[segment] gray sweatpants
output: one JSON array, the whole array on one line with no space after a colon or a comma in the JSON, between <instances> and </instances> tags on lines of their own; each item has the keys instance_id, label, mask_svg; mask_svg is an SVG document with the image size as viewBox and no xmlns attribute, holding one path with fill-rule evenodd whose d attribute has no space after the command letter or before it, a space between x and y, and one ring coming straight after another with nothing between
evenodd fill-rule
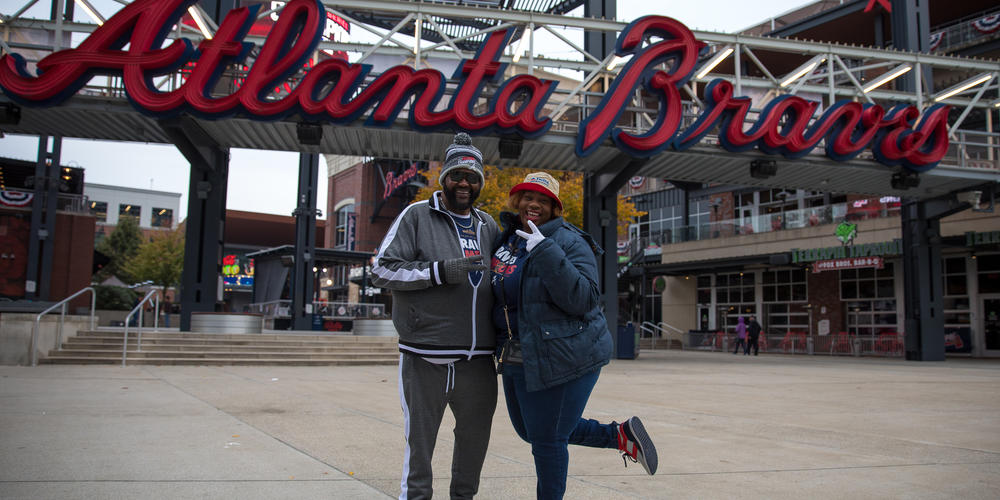
<instances>
[{"instance_id":1,"label":"gray sweatpants","mask_svg":"<svg viewBox=\"0 0 1000 500\"><path fill-rule=\"evenodd\" d=\"M452 461L450 492L451 499L472 499L478 490L481 471L487 450L497 398L497 380L493 360L489 357L459 361L446 365L433 364L415 355L402 353L400 358L399 387L404 420L406 447L399 500L432 499L432 457L437 436L446 407L450 406L456 422L454 432L455 437Z\"/></svg>"}]
</instances>

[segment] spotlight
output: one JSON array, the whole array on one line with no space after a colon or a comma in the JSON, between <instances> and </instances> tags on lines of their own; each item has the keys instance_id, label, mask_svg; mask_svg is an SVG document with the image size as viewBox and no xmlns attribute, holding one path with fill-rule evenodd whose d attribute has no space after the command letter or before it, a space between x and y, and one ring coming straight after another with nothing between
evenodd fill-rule
<instances>
[{"instance_id":1,"label":"spotlight","mask_svg":"<svg viewBox=\"0 0 1000 500\"><path fill-rule=\"evenodd\" d=\"M904 171L893 173L891 180L891 188L899 190L904 190L918 187L920 183L920 179L917 173L904 170Z\"/></svg>"},{"instance_id":2,"label":"spotlight","mask_svg":"<svg viewBox=\"0 0 1000 500\"><path fill-rule=\"evenodd\" d=\"M750 176L757 179L765 179L775 176L777 168L776 161L772 160L753 160L750 164Z\"/></svg>"},{"instance_id":3,"label":"spotlight","mask_svg":"<svg viewBox=\"0 0 1000 500\"><path fill-rule=\"evenodd\" d=\"M296 127L297 136L299 141L302 145L313 146L318 146L321 141L323 133L322 125L311 123L298 123Z\"/></svg>"},{"instance_id":4,"label":"spotlight","mask_svg":"<svg viewBox=\"0 0 1000 500\"><path fill-rule=\"evenodd\" d=\"M509 135L507 136L501 136L498 145L498 151L501 159L506 159L517 160L521 154L523 143L523 138L515 135Z\"/></svg>"}]
</instances>

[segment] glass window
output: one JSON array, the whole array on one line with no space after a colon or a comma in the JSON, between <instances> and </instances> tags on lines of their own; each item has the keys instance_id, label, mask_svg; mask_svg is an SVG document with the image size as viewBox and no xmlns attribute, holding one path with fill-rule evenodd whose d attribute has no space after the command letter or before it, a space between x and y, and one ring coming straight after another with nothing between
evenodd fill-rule
<instances>
[{"instance_id":1,"label":"glass window","mask_svg":"<svg viewBox=\"0 0 1000 500\"><path fill-rule=\"evenodd\" d=\"M97 201L91 201L89 209L90 213L95 216L98 222L107 222L107 202Z\"/></svg>"},{"instance_id":2,"label":"glass window","mask_svg":"<svg viewBox=\"0 0 1000 500\"><path fill-rule=\"evenodd\" d=\"M351 221L354 211L355 204L348 204L338 209L336 213L337 220L336 224L334 248L343 249L349 247L353 243L352 239L352 235L349 234L351 230Z\"/></svg>"},{"instance_id":3,"label":"glass window","mask_svg":"<svg viewBox=\"0 0 1000 500\"><path fill-rule=\"evenodd\" d=\"M119 221L120 221L126 218L134 218L137 224L138 224L141 211L141 207L137 205L125 204L120 204L119 209Z\"/></svg>"},{"instance_id":4,"label":"glass window","mask_svg":"<svg viewBox=\"0 0 1000 500\"><path fill-rule=\"evenodd\" d=\"M152 210L151 221L151 226L156 227L173 228L173 209L158 208L154 207Z\"/></svg>"}]
</instances>

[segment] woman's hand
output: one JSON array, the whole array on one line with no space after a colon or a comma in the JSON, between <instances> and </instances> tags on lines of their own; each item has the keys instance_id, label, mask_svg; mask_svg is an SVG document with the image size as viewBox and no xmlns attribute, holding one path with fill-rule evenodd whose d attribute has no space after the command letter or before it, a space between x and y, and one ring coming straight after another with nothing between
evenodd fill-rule
<instances>
[{"instance_id":1,"label":"woman's hand","mask_svg":"<svg viewBox=\"0 0 1000 500\"><path fill-rule=\"evenodd\" d=\"M531 230L531 234L520 230L515 230L516 234L526 240L526 250L530 253L535 246L542 241L545 237L538 229L532 221L528 220L527 224Z\"/></svg>"}]
</instances>

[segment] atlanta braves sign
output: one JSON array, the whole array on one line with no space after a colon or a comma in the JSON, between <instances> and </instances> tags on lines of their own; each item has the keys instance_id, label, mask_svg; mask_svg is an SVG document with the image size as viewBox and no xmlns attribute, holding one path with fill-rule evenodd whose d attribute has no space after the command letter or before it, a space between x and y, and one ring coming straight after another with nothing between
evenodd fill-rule
<instances>
[{"instance_id":1,"label":"atlanta braves sign","mask_svg":"<svg viewBox=\"0 0 1000 500\"><path fill-rule=\"evenodd\" d=\"M214 37L200 42L196 51L188 39L177 39L164 47L165 36L195 0L137 0L122 9L75 48L52 53L38 63L38 75L29 74L24 60L15 53L0 57L0 86L12 99L29 106L57 105L75 93L95 74L120 75L129 98L138 111L160 117L187 112L210 120L238 115L269 121L296 113L316 121L348 125L367 113L366 126L390 126L412 97L407 116L412 128L420 130L459 129L474 133L518 134L528 139L547 133L552 123L543 110L558 82L521 74L501 82L505 64L498 62L514 31L502 28L489 34L473 59L462 61L453 77L458 83L447 107L439 106L448 80L439 70L393 66L365 86L371 66L334 58L322 61L308 70L291 91L279 98L269 97L273 89L284 85L304 64L320 42L326 23L325 10L317 0L294 0L289 2L254 59L242 84L231 95L215 96L211 92L226 67L245 64L253 44L243 41L257 14L257 6L234 9L225 17ZM844 101L833 105L813 121L819 103L788 94L771 100L748 129L744 127L751 105L750 98L735 96L732 83L719 79L706 86L704 111L690 127L681 130L682 103L679 89L695 71L699 52L704 47L682 23L664 16L643 16L625 27L618 38L616 54L631 57L593 113L580 126L575 149L579 157L590 155L609 138L622 150L636 157L647 157L668 149L683 150L699 142L709 132L717 129L722 147L737 152L753 148L794 159L807 154L824 140L827 156L845 162L870 147L879 162L921 172L934 167L947 151L947 105L934 105L921 114L915 106L899 106L887 111L879 106ZM633 135L615 126L635 90L641 87L659 99L659 114L653 126L642 135ZM176 90L158 91L152 80L192 63L189 77ZM485 112L478 115L474 110L488 81L499 84ZM655 68L666 61L671 63L666 71Z\"/></svg>"}]
</instances>

